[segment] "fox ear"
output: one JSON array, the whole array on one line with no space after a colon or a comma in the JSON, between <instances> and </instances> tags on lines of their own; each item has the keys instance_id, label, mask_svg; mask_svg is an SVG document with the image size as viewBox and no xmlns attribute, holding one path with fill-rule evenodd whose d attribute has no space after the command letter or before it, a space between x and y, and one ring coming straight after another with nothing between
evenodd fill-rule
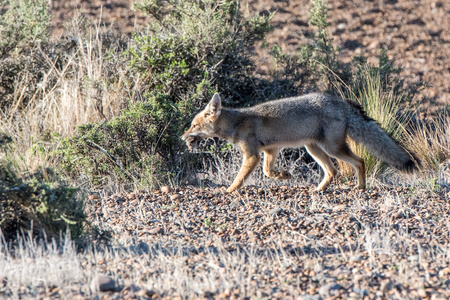
<instances>
[{"instance_id":1,"label":"fox ear","mask_svg":"<svg viewBox=\"0 0 450 300\"><path fill-rule=\"evenodd\" d=\"M215 118L219 116L221 112L221 107L222 107L221 103L221 99L219 94L217 93L215 93L207 107L208 111L210 112L207 112L215 117Z\"/></svg>"}]
</instances>

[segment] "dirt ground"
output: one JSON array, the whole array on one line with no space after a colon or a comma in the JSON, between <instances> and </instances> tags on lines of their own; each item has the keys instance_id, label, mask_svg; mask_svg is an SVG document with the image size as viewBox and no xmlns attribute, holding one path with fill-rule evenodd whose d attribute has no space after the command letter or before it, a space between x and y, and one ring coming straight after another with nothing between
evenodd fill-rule
<instances>
[{"instance_id":1,"label":"dirt ground","mask_svg":"<svg viewBox=\"0 0 450 300\"><path fill-rule=\"evenodd\" d=\"M431 111L441 108L450 102L450 2L445 0L356 0L352 1L334 0L328 2L329 11L328 18L331 24L330 32L334 38L335 46L341 47L343 61L349 61L356 55L364 54L370 62L376 63L380 48L386 49L389 56L402 71L401 75L408 83L424 81L431 84L416 96L416 103L420 103L419 109ZM143 14L134 12L131 7L133 0L77 0L73 1L53 0L51 6L55 30L54 35L59 36L64 33L64 24L71 21L75 13L79 12L93 22L106 24L127 33L131 33L135 26L144 26L149 20ZM285 50L292 53L298 50L299 46L308 42L308 32L312 30L307 24L311 5L309 0L284 1L280 0L268 1L242 0L242 6L245 14L276 12L273 22L275 29L267 38L269 44L277 43ZM267 70L268 56L264 49L258 48L255 53L259 70L262 74Z\"/></svg>"}]
</instances>

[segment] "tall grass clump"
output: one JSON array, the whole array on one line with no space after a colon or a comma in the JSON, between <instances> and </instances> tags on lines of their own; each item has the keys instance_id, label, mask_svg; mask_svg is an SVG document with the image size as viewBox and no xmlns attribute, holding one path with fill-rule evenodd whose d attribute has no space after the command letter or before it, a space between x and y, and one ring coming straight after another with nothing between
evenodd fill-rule
<instances>
[{"instance_id":1,"label":"tall grass clump","mask_svg":"<svg viewBox=\"0 0 450 300\"><path fill-rule=\"evenodd\" d=\"M404 143L411 119L411 115L407 109L402 108L401 104L405 102L406 96L395 90L395 85L390 80L392 70L389 70L389 74L384 73L385 68L385 64L390 64L383 50L379 58L379 66L370 65L365 62L361 62L356 73L353 77L353 81L348 85L338 85L342 82L337 83L339 91L342 97L360 104L369 117L375 119L380 126L393 138ZM349 143L352 149L356 154L364 159L367 173L380 174L385 170L386 165L380 161L374 156L367 151L363 145L357 144L353 141L349 139ZM341 168L344 174L349 174L352 169L349 165L340 162Z\"/></svg>"},{"instance_id":2,"label":"tall grass clump","mask_svg":"<svg viewBox=\"0 0 450 300\"><path fill-rule=\"evenodd\" d=\"M420 158L424 170L434 173L441 171L442 163L450 158L450 121L447 113L445 112L435 117L432 121L421 118L417 118L417 120L411 124L410 128L407 132L407 146Z\"/></svg>"}]
</instances>

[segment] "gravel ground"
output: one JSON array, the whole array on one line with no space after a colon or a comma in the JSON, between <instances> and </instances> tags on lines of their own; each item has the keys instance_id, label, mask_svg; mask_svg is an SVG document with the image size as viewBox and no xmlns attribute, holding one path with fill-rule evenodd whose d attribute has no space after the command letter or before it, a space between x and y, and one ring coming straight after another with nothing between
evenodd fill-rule
<instances>
[{"instance_id":1,"label":"gravel ground","mask_svg":"<svg viewBox=\"0 0 450 300\"><path fill-rule=\"evenodd\" d=\"M79 251L69 242L59 246L37 244L28 239L26 246L7 250L7 246L0 244L0 296L9 299L270 299L449 299L450 293L450 188L430 182L426 185L419 183L407 187L391 186L380 183L362 193L343 184L333 185L328 193L316 193L311 186L283 186L275 187L245 186L239 193L225 194L225 186L200 188L192 186L173 189L167 186L158 191L108 195L90 194L86 208L89 220L99 232L108 232L95 240L83 251Z\"/></svg>"},{"instance_id":2,"label":"gravel ground","mask_svg":"<svg viewBox=\"0 0 450 300\"><path fill-rule=\"evenodd\" d=\"M112 238L124 247L130 247L145 257L129 262L129 270L146 270L149 278L136 280L135 285L158 297L259 298L343 299L381 298L402 299L448 299L450 295L450 283L449 188L441 188L435 192L424 189L397 187L375 188L362 192L346 188L319 194L306 187L276 187L268 189L248 187L233 195L225 194L223 188L198 188L189 186L173 190L167 186L153 193L132 193L105 197L91 196L91 217L100 228L112 231ZM170 254L166 254L167 265L181 258L184 271L181 275L187 277L181 282L175 282L177 268L157 267L152 270L153 260L147 257L159 247ZM101 266L104 274L112 274L127 287L127 272L103 260ZM153 289L158 276L164 273L172 284L159 284L159 289ZM182 288L189 279L199 284L198 289ZM202 282L211 275L209 285Z\"/></svg>"}]
</instances>

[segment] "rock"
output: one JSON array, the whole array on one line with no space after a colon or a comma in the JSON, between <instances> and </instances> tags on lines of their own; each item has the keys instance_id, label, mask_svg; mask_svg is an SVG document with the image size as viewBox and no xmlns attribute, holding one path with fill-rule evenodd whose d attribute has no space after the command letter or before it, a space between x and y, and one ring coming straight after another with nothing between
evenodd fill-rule
<instances>
[{"instance_id":1,"label":"rock","mask_svg":"<svg viewBox=\"0 0 450 300\"><path fill-rule=\"evenodd\" d=\"M359 255L354 255L356 256L352 256L349 260L351 262L360 262L364 260L364 257L363 257Z\"/></svg>"},{"instance_id":2,"label":"rock","mask_svg":"<svg viewBox=\"0 0 450 300\"><path fill-rule=\"evenodd\" d=\"M319 290L319 294L325 296L329 296L331 291L338 290L342 288L341 285L340 285L336 283L328 283L330 284L323 285Z\"/></svg>"},{"instance_id":3,"label":"rock","mask_svg":"<svg viewBox=\"0 0 450 300\"><path fill-rule=\"evenodd\" d=\"M100 199L100 197L98 193L95 193L88 196L90 197L87 197L91 200L96 200Z\"/></svg>"},{"instance_id":4,"label":"rock","mask_svg":"<svg viewBox=\"0 0 450 300\"><path fill-rule=\"evenodd\" d=\"M322 300L323 298L319 295L301 295L299 299L302 300Z\"/></svg>"},{"instance_id":5,"label":"rock","mask_svg":"<svg viewBox=\"0 0 450 300\"><path fill-rule=\"evenodd\" d=\"M173 194L175 195L171 195L170 198L171 201L174 201L180 198L181 196L178 194Z\"/></svg>"},{"instance_id":6,"label":"rock","mask_svg":"<svg viewBox=\"0 0 450 300\"><path fill-rule=\"evenodd\" d=\"M161 227L156 227L152 229L149 232L149 234L153 235L162 234L164 233L164 229Z\"/></svg>"},{"instance_id":7,"label":"rock","mask_svg":"<svg viewBox=\"0 0 450 300\"><path fill-rule=\"evenodd\" d=\"M362 298L363 297L368 295L369 293L369 291L365 289L357 288L353 288L353 292L355 293Z\"/></svg>"},{"instance_id":8,"label":"rock","mask_svg":"<svg viewBox=\"0 0 450 300\"><path fill-rule=\"evenodd\" d=\"M140 297L144 297L151 298L158 294L156 292L152 290L141 289L135 293L136 295L136 296Z\"/></svg>"},{"instance_id":9,"label":"rock","mask_svg":"<svg viewBox=\"0 0 450 300\"><path fill-rule=\"evenodd\" d=\"M140 253L144 253L148 254L150 249L149 245L148 244L144 242L140 242L136 247L137 252Z\"/></svg>"},{"instance_id":10,"label":"rock","mask_svg":"<svg viewBox=\"0 0 450 300\"><path fill-rule=\"evenodd\" d=\"M336 212L339 211L345 210L347 207L347 205L346 204L343 204L335 206L331 209Z\"/></svg>"},{"instance_id":11,"label":"rock","mask_svg":"<svg viewBox=\"0 0 450 300\"><path fill-rule=\"evenodd\" d=\"M236 200L232 202L231 201L230 208L237 208L241 206L242 206L241 202L240 200Z\"/></svg>"},{"instance_id":12,"label":"rock","mask_svg":"<svg viewBox=\"0 0 450 300\"><path fill-rule=\"evenodd\" d=\"M168 193L172 191L173 189L171 187L167 186L162 186L164 187L160 187L162 188L160 189L162 193Z\"/></svg>"},{"instance_id":13,"label":"rock","mask_svg":"<svg viewBox=\"0 0 450 300\"><path fill-rule=\"evenodd\" d=\"M95 293L95 292L114 291L116 290L115 281L111 278L107 276L101 275L96 275L92 280L90 286L92 292Z\"/></svg>"},{"instance_id":14,"label":"rock","mask_svg":"<svg viewBox=\"0 0 450 300\"><path fill-rule=\"evenodd\" d=\"M282 212L284 210L280 207L276 207L271 210L269 212L270 215L276 215Z\"/></svg>"}]
</instances>

